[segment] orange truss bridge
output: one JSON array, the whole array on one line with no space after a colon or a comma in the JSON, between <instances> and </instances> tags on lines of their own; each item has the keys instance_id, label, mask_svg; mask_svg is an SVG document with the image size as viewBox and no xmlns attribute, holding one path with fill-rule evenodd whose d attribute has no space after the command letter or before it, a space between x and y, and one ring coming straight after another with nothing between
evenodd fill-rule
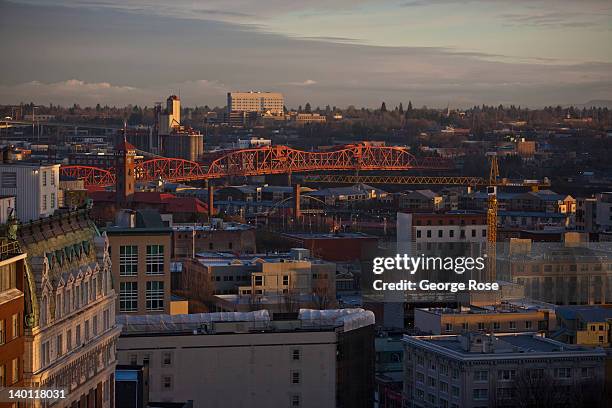
<instances>
[{"instance_id":1,"label":"orange truss bridge","mask_svg":"<svg viewBox=\"0 0 612 408\"><path fill-rule=\"evenodd\" d=\"M285 146L273 146L232 151L206 165L201 163L175 158L157 158L136 163L136 180L147 182L161 179L166 181L177 182L212 179L235 176L248 176L272 174L283 174L297 172L359 170L397 171L418 169L423 170L445 170L454 168L452 162L436 157L418 158L411 154L408 149L401 147L374 146L365 144L347 146L337 150L322 152L309 152L298 150ZM113 168L105 169L90 166L68 165L61 168L62 175L84 180L86 186L97 186L102 187L115 184L115 172Z\"/></svg>"}]
</instances>

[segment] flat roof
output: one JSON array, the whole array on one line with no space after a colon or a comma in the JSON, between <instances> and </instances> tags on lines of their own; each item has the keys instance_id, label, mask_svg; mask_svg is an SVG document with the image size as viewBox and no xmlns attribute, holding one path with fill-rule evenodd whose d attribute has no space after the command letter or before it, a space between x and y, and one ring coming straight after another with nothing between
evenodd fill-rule
<instances>
[{"instance_id":1,"label":"flat roof","mask_svg":"<svg viewBox=\"0 0 612 408\"><path fill-rule=\"evenodd\" d=\"M466 335L403 336L403 341L409 344L445 354L450 357L467 360L478 360L496 358L503 359L514 358L547 357L582 357L586 355L606 357L606 352L601 348L593 348L581 346L571 345L546 338L536 333L527 332L523 333L498 333L489 335L477 334L486 337L491 336L495 342L491 352L468 351L463 348L462 341L472 341L461 338Z\"/></svg>"}]
</instances>

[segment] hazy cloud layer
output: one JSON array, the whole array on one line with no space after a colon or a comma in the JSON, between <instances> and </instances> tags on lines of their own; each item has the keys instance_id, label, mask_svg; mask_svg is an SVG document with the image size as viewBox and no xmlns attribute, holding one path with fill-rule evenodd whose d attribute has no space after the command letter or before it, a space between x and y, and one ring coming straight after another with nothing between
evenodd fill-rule
<instances>
[{"instance_id":1,"label":"hazy cloud layer","mask_svg":"<svg viewBox=\"0 0 612 408\"><path fill-rule=\"evenodd\" d=\"M520 56L502 45L491 52L475 51L477 47L439 46L384 46L364 44L350 36L310 37L273 32L267 24L276 15L312 15L318 13L350 13L361 7L372 7L369 1L311 2L306 6L296 2L269 0L257 2L239 1L210 1L201 6L192 1L163 2L111 1L58 1L71 7L19 5L0 1L0 54L5 57L0 65L0 103L37 102L123 105L128 104L151 105L172 93L179 93L187 105L224 105L226 91L255 89L284 92L289 106L304 104L345 106L349 104L378 106L384 99L389 106L410 100L416 104L433 106L511 103L533 106L548 104L582 103L592 99L612 99L612 60L602 53L601 58L568 61L551 55ZM564 17L551 11L545 15L539 8L527 17L521 12L506 12L506 24L541 25L553 24ZM606 5L594 0L583 7L586 13ZM159 5L160 9L154 13L148 4ZM546 2L535 2L539 7Z\"/></svg>"}]
</instances>

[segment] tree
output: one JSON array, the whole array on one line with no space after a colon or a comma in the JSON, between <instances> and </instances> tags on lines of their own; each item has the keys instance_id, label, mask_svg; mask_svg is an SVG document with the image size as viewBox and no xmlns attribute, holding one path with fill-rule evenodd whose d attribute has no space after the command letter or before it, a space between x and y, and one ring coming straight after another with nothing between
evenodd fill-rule
<instances>
[{"instance_id":1,"label":"tree","mask_svg":"<svg viewBox=\"0 0 612 408\"><path fill-rule=\"evenodd\" d=\"M304 111L307 113L311 113L311 106L309 102L307 102L305 106Z\"/></svg>"},{"instance_id":2,"label":"tree","mask_svg":"<svg viewBox=\"0 0 612 408\"><path fill-rule=\"evenodd\" d=\"M399 113L402 114L404 113L403 105L400 101L399 108Z\"/></svg>"},{"instance_id":3,"label":"tree","mask_svg":"<svg viewBox=\"0 0 612 408\"><path fill-rule=\"evenodd\" d=\"M383 112L381 113L387 112L386 103L383 101L381 105L380 111Z\"/></svg>"}]
</instances>

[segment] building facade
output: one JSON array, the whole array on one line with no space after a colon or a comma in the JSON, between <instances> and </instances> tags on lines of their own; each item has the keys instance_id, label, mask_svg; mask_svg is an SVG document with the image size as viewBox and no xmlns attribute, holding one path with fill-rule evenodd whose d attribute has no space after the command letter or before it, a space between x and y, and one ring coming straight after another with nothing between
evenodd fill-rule
<instances>
[{"instance_id":1,"label":"building facade","mask_svg":"<svg viewBox=\"0 0 612 408\"><path fill-rule=\"evenodd\" d=\"M118 347L118 359L121 364L148 366L149 401L169 401L192 399L194 407L257 407L261 406L301 408L330 407L353 408L372 407L374 366L374 318L371 312L360 309L329 310L321 311L304 309L298 314L276 318L264 310L248 313L202 313L176 317L161 315L157 323L146 323L143 316L119 315L123 330Z\"/></svg>"},{"instance_id":2,"label":"building facade","mask_svg":"<svg viewBox=\"0 0 612 408\"><path fill-rule=\"evenodd\" d=\"M171 295L170 261L172 248L171 241L172 229L164 226L158 213L150 211L137 212L124 210L122 214L126 220L106 229L109 243L111 264L113 280L119 295L116 299L116 313L152 314L170 313Z\"/></svg>"},{"instance_id":3,"label":"building facade","mask_svg":"<svg viewBox=\"0 0 612 408\"><path fill-rule=\"evenodd\" d=\"M65 388L68 396L57 405L65 407L114 407L115 343L120 331L115 322L115 295L112 285L110 258L106 236L101 235L85 211L79 211L59 214L24 225L19 230L20 245L27 254L27 271L26 275L24 381L26 387Z\"/></svg>"},{"instance_id":4,"label":"building facade","mask_svg":"<svg viewBox=\"0 0 612 408\"><path fill-rule=\"evenodd\" d=\"M26 254L22 253L17 242L4 239L0 244L0 388L9 386L14 387L23 386L24 325L24 279Z\"/></svg>"},{"instance_id":5,"label":"building facade","mask_svg":"<svg viewBox=\"0 0 612 408\"><path fill-rule=\"evenodd\" d=\"M404 358L404 398L406 407L441 407L460 408L533 406L537 403L541 406L554 406L566 404L570 399L577 402L578 406L603 407L604 402L599 399L603 394L606 352L601 349L591 349L584 347L574 347L530 333L510 334L491 334L467 333L462 335L440 336L404 336L405 349Z\"/></svg>"},{"instance_id":6,"label":"building facade","mask_svg":"<svg viewBox=\"0 0 612 408\"><path fill-rule=\"evenodd\" d=\"M16 197L15 204L16 217L23 223L52 215L58 207L59 195L59 174L60 164L46 165L23 163L5 163L0 165L0 196L12 196Z\"/></svg>"},{"instance_id":7,"label":"building facade","mask_svg":"<svg viewBox=\"0 0 612 408\"><path fill-rule=\"evenodd\" d=\"M284 99L282 93L266 92L257 92L252 91L248 92L229 92L227 95L227 106L228 112L256 112L262 114L268 112L279 115L284 113Z\"/></svg>"}]
</instances>

